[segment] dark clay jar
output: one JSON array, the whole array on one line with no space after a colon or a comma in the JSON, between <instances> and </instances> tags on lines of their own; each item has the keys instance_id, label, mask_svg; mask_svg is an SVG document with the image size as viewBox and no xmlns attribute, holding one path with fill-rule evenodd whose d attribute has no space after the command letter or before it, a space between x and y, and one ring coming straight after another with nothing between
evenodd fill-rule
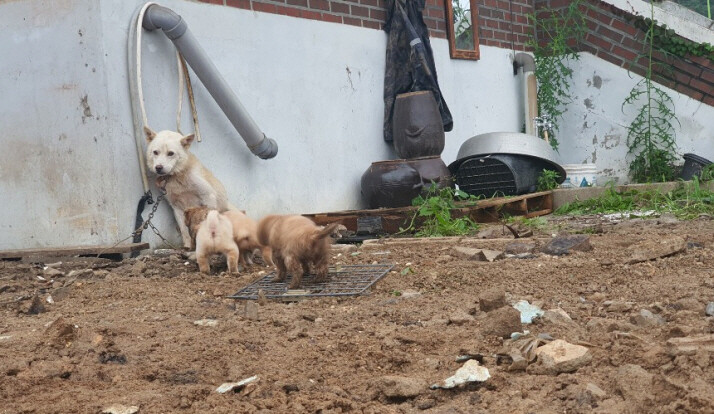
<instances>
[{"instance_id":1,"label":"dark clay jar","mask_svg":"<svg viewBox=\"0 0 714 414\"><path fill-rule=\"evenodd\" d=\"M431 91L419 91L397 95L395 103L393 121L393 142L396 153L399 157L407 159L440 155L444 148L445 138L442 120L435 100Z\"/></svg>"}]
</instances>

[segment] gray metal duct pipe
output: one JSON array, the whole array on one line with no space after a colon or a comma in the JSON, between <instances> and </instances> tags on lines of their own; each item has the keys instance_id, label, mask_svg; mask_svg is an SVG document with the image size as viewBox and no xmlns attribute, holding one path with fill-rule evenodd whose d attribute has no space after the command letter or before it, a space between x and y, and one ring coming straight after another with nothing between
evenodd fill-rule
<instances>
[{"instance_id":1,"label":"gray metal duct pipe","mask_svg":"<svg viewBox=\"0 0 714 414\"><path fill-rule=\"evenodd\" d=\"M251 152L263 159L273 158L277 154L278 148L276 141L265 136L243 106L236 95L217 69L191 32L183 18L170 9L157 5L151 5L146 11L142 24L143 28L149 31L161 29L172 42L198 77L246 143Z\"/></svg>"},{"instance_id":2,"label":"gray metal duct pipe","mask_svg":"<svg viewBox=\"0 0 714 414\"><path fill-rule=\"evenodd\" d=\"M535 62L534 57L526 53L521 52L514 55L514 65L518 68L522 68L523 74L523 98L525 114L525 129L526 134L533 135L537 135L537 129L535 125L535 121L538 116L537 95L537 81L535 75Z\"/></svg>"}]
</instances>

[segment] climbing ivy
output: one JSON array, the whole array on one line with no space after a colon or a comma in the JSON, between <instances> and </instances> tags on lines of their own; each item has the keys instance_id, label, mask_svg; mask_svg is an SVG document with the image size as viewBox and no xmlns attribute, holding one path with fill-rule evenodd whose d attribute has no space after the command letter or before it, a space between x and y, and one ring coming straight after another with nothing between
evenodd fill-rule
<instances>
[{"instance_id":1,"label":"climbing ivy","mask_svg":"<svg viewBox=\"0 0 714 414\"><path fill-rule=\"evenodd\" d=\"M673 101L667 92L657 86L652 80L654 66L653 53L655 49L655 34L657 26L653 17L655 8L651 2L651 13L652 17L648 20L650 25L645 29L645 50L636 60L643 56L647 59L646 76L636 84L625 99L622 105L623 113L626 106L637 106L636 116L627 128L628 155L635 155L630 166L630 175L635 182L649 182L668 181L674 178L675 174L673 164L676 158L676 147L674 122L679 123L675 114Z\"/></svg>"},{"instance_id":2,"label":"climbing ivy","mask_svg":"<svg viewBox=\"0 0 714 414\"><path fill-rule=\"evenodd\" d=\"M584 0L576 0L571 2L565 10L559 9L545 9L539 10L538 14L547 18L538 18L535 13L528 16L535 28L534 33L527 43L533 50L535 61L535 74L538 84L537 97L539 114L550 118L553 123L553 130L550 134L549 140L555 150L558 146L557 134L562 116L567 111L567 104L571 103L570 89L572 84L573 71L569 66L569 61L578 60L579 57L574 47L582 40L586 31L585 18L581 8ZM538 39L536 33L544 34L544 39Z\"/></svg>"},{"instance_id":3,"label":"climbing ivy","mask_svg":"<svg viewBox=\"0 0 714 414\"><path fill-rule=\"evenodd\" d=\"M681 57L696 56L706 58L714 62L714 45L707 43L699 43L689 40L677 35L675 31L669 28L665 25L658 25L653 19L640 16L633 18L633 25L643 31L649 33L651 30L651 40L655 48L666 54Z\"/></svg>"}]
</instances>

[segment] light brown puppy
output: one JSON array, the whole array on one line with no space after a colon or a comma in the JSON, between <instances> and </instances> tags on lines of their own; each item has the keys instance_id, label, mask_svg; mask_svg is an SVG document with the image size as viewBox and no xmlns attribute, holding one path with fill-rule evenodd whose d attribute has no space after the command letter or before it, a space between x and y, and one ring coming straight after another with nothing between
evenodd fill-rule
<instances>
[{"instance_id":1,"label":"light brown puppy","mask_svg":"<svg viewBox=\"0 0 714 414\"><path fill-rule=\"evenodd\" d=\"M285 216L271 215L263 218L258 224L258 240L260 244L270 247L272 251L272 259L277 269L277 274L273 281L280 282L285 280L287 273L291 273L292 277L289 288L294 290L300 286L303 274L309 273L311 263L314 268L317 283L327 281L329 253L331 241L330 235L341 225L336 222L323 228L318 227L308 218L295 215Z\"/></svg>"},{"instance_id":2,"label":"light brown puppy","mask_svg":"<svg viewBox=\"0 0 714 414\"><path fill-rule=\"evenodd\" d=\"M205 220L209 210L207 207L192 207L184 211L184 218L191 240L191 249L195 251L196 245L196 236L198 229L203 221Z\"/></svg>"},{"instance_id":3,"label":"light brown puppy","mask_svg":"<svg viewBox=\"0 0 714 414\"><path fill-rule=\"evenodd\" d=\"M205 219L201 221L196 230L196 257L200 271L203 273L210 273L210 264L209 260L212 255L220 253L224 254L226 258L229 273L238 273L238 261L240 252L238 247L233 239L233 228L230 220L218 213L218 210L209 210L205 215ZM199 219L203 216L205 208L200 207L187 209L184 213L186 222L189 228L195 227L195 221Z\"/></svg>"},{"instance_id":4,"label":"light brown puppy","mask_svg":"<svg viewBox=\"0 0 714 414\"><path fill-rule=\"evenodd\" d=\"M266 248L261 245L257 238L257 223L249 217L244 212L236 210L229 210L221 214L230 220L233 227L233 237L241 252L240 261L245 265L253 265L252 257L255 250L260 249L266 264L270 264L270 255Z\"/></svg>"}]
</instances>

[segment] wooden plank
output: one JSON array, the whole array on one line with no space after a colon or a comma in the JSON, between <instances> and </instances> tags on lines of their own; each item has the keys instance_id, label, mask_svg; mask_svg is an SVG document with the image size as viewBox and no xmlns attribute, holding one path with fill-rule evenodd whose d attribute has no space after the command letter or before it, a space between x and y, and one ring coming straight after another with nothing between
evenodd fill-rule
<instances>
[{"instance_id":1,"label":"wooden plank","mask_svg":"<svg viewBox=\"0 0 714 414\"><path fill-rule=\"evenodd\" d=\"M550 209L543 209L545 210L532 211L525 215L526 218L532 218L550 214L552 213L552 210Z\"/></svg>"},{"instance_id":2,"label":"wooden plank","mask_svg":"<svg viewBox=\"0 0 714 414\"><path fill-rule=\"evenodd\" d=\"M68 247L46 248L24 249L0 251L0 259L16 259L33 255L50 257L88 255L128 253L141 250L149 249L149 243L131 243L129 244L123 244L115 246L108 245L104 246L74 246Z\"/></svg>"},{"instance_id":3,"label":"wooden plank","mask_svg":"<svg viewBox=\"0 0 714 414\"><path fill-rule=\"evenodd\" d=\"M551 191L547 191L511 197L505 197L481 200L474 204L464 203L457 203L457 208L452 210L452 216L456 218L466 216L479 223L498 222L503 213L520 216L533 217L551 213L553 204ZM390 208L363 210L352 210L337 212L307 214L303 215L312 219L317 225L325 225L335 222L341 222L348 230L357 231L357 221L360 217L377 216L382 218L382 227L386 233L393 234L399 231L400 227L406 227L416 211L418 207L402 207L400 208ZM415 224L419 224L422 218L417 218Z\"/></svg>"}]
</instances>

